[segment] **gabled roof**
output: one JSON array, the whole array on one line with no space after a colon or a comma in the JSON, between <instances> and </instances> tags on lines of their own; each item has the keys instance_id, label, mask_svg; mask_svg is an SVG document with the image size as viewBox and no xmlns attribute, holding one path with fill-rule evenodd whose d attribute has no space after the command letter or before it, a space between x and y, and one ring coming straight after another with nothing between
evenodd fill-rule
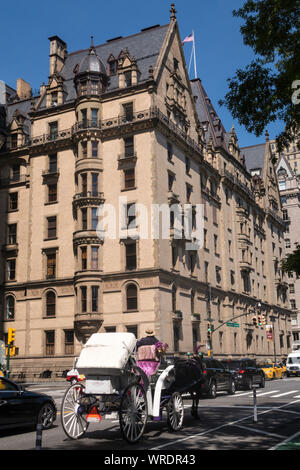
<instances>
[{"instance_id":1,"label":"gabled roof","mask_svg":"<svg viewBox=\"0 0 300 470\"><path fill-rule=\"evenodd\" d=\"M207 123L207 125L205 128L205 136L206 142L209 142L210 138L212 138L213 144L215 147L220 146L227 150L228 150L228 146L229 134L227 134L225 129L210 99L209 99L200 79L191 80L192 91L196 99L195 106L199 120L202 124Z\"/></svg>"},{"instance_id":2,"label":"gabled roof","mask_svg":"<svg viewBox=\"0 0 300 470\"><path fill-rule=\"evenodd\" d=\"M250 146L241 148L241 154L244 155L245 159L245 164L248 171L251 172L251 170L257 169L261 169L263 172L265 161L265 155L267 142L264 143Z\"/></svg>"}]
</instances>

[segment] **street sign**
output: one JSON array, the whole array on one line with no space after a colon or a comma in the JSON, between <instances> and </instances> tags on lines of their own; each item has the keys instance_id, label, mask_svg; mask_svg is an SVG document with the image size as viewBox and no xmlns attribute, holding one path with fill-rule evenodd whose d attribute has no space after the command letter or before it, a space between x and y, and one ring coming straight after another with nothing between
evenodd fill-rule
<instances>
[{"instance_id":1,"label":"street sign","mask_svg":"<svg viewBox=\"0 0 300 470\"><path fill-rule=\"evenodd\" d=\"M227 322L226 325L230 327L239 327L240 326L239 323L235 322Z\"/></svg>"}]
</instances>

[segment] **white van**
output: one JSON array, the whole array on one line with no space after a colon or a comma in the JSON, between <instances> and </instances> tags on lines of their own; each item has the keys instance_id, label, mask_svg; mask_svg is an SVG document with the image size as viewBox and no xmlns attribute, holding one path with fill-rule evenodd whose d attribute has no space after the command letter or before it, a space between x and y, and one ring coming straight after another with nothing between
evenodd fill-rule
<instances>
[{"instance_id":1,"label":"white van","mask_svg":"<svg viewBox=\"0 0 300 470\"><path fill-rule=\"evenodd\" d=\"M288 356L286 364L287 370L286 372L288 377L291 375L293 375L300 376L300 350L290 353Z\"/></svg>"}]
</instances>

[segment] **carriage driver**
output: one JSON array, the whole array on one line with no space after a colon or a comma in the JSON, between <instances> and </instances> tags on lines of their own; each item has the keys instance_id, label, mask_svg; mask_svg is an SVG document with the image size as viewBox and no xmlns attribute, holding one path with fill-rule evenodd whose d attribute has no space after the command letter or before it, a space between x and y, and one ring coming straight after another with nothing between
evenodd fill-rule
<instances>
[{"instance_id":1,"label":"carriage driver","mask_svg":"<svg viewBox=\"0 0 300 470\"><path fill-rule=\"evenodd\" d=\"M148 328L145 332L145 334L146 336L137 341L137 348L139 348L141 346L151 345L155 345L159 340L154 336L154 330L150 328Z\"/></svg>"}]
</instances>

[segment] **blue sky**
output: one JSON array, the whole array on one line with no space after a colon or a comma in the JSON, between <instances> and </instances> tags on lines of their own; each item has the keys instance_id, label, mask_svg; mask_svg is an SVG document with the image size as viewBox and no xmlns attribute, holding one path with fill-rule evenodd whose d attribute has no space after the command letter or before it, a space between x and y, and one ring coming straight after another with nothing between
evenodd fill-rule
<instances>
[{"instance_id":1,"label":"blue sky","mask_svg":"<svg viewBox=\"0 0 300 470\"><path fill-rule=\"evenodd\" d=\"M121 1L117 0L105 1L53 0L49 2L33 0L15 0L11 2L2 2L1 9L0 48L0 79L15 88L18 77L30 82L33 89L38 89L43 81L47 84L49 68L49 36L58 35L67 43L69 52L89 47L91 34L96 45L103 43L108 39L118 36L125 36L137 33L143 28L157 24L163 25L169 22L171 0L153 0L149 2L133 0ZM228 132L234 122L240 146L253 145L264 141L264 136L258 137L250 134L233 119L227 109L219 107L218 100L224 97L227 90L227 78L232 77L237 68L242 68L255 58L252 50L244 45L240 31L241 20L233 17L232 11L243 5L244 0L174 0L182 40L193 31L195 35L197 73L222 120L225 127ZM282 123L278 122L268 126L270 138L275 138L282 129ZM189 65L192 43L186 43L184 47L187 65ZM190 73L190 78L194 78L193 64Z\"/></svg>"}]
</instances>

